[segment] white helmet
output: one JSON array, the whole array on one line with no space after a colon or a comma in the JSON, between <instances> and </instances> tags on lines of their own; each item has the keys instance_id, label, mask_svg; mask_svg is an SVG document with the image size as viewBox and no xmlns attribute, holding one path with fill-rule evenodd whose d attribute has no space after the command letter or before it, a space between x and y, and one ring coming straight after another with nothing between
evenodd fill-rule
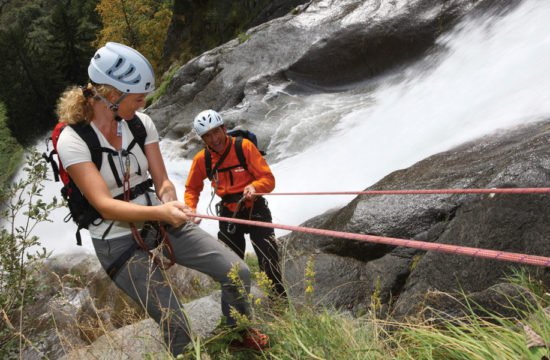
<instances>
[{"instance_id":1,"label":"white helmet","mask_svg":"<svg viewBox=\"0 0 550 360\"><path fill-rule=\"evenodd\" d=\"M193 126L196 132L199 136L202 136L209 131L213 129L224 125L223 120L220 114L213 110L205 110L201 112L195 117Z\"/></svg>"},{"instance_id":2,"label":"white helmet","mask_svg":"<svg viewBox=\"0 0 550 360\"><path fill-rule=\"evenodd\" d=\"M112 86L124 93L148 93L154 90L155 86L154 73L151 65L147 59L136 50L125 45L113 42L108 42L105 46L97 50L88 67L88 74L91 81L97 84L107 84Z\"/></svg>"}]
</instances>

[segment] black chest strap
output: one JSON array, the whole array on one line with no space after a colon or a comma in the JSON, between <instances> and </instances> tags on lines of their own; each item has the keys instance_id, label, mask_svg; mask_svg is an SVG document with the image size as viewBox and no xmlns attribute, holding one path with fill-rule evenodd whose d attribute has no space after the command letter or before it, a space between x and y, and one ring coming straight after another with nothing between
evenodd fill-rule
<instances>
[{"instance_id":1,"label":"black chest strap","mask_svg":"<svg viewBox=\"0 0 550 360\"><path fill-rule=\"evenodd\" d=\"M114 157L120 154L116 151L101 146L99 139L97 135L90 124L86 124L82 124L70 125L84 141L87 144L91 154L92 160L100 172L102 164L103 152L108 153L108 161L116 183L119 188L123 185L115 165ZM126 122L133 136L133 139L124 152L124 155L128 156L132 155L135 156L132 151L136 144L139 145L144 155L145 155L145 142L147 134L144 124L136 114L131 120L127 120ZM141 176L141 169L136 159L138 166L137 174Z\"/></svg>"},{"instance_id":2,"label":"black chest strap","mask_svg":"<svg viewBox=\"0 0 550 360\"><path fill-rule=\"evenodd\" d=\"M242 137L234 138L234 143L229 145L224 152L212 169L212 163L211 154L207 147L205 150L205 166L207 174L208 179L212 182L213 176L216 172L225 172L235 168L242 167L247 171L248 169L242 146ZM234 146L237 157L239 161L239 164L222 168L223 162L227 156L229 152L232 147ZM230 179L232 185L233 183L232 176L230 171ZM231 137L230 136L230 141L233 141Z\"/></svg>"},{"instance_id":3,"label":"black chest strap","mask_svg":"<svg viewBox=\"0 0 550 360\"><path fill-rule=\"evenodd\" d=\"M231 150L232 144L229 144L214 166L215 167L212 167L212 163L211 154L207 147L205 150L205 164L206 168L207 176L210 181L212 181L214 174L219 171L219 167L223 164L223 162ZM231 141L232 141L230 137L229 139Z\"/></svg>"}]
</instances>

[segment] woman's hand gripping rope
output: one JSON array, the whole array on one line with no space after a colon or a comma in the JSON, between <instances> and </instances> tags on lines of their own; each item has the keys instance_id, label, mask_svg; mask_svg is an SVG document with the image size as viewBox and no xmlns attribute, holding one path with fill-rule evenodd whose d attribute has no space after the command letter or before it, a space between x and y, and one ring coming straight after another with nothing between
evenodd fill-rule
<instances>
[{"instance_id":1,"label":"woman's hand gripping rope","mask_svg":"<svg viewBox=\"0 0 550 360\"><path fill-rule=\"evenodd\" d=\"M194 209L186 205L185 204L184 212L186 215L190 220L191 221L196 224L200 224L200 223L202 219L194 216L196 213L196 209Z\"/></svg>"},{"instance_id":2,"label":"woman's hand gripping rope","mask_svg":"<svg viewBox=\"0 0 550 360\"><path fill-rule=\"evenodd\" d=\"M171 201L160 205L161 215L161 221L165 222L176 228L182 225L191 219L191 217L187 215L190 214L189 207L180 201Z\"/></svg>"}]
</instances>

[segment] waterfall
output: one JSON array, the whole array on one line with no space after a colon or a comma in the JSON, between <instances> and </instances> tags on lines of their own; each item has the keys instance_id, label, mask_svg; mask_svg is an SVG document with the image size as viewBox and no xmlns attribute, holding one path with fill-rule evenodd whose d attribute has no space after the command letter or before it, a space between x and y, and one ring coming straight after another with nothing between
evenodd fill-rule
<instances>
[{"instance_id":1,"label":"waterfall","mask_svg":"<svg viewBox=\"0 0 550 360\"><path fill-rule=\"evenodd\" d=\"M422 59L374 81L338 92L304 95L287 94L281 86L270 89L280 100L269 116L276 117L278 126L273 135L268 151L273 159L271 166L277 181L276 191L329 191L362 190L393 171L407 167L426 157L495 131L548 118L550 111L550 3L540 0L527 0L504 15L464 20L452 31L440 36L434 49ZM295 225L332 208L341 207L353 199L349 196L286 197L268 196L274 222ZM75 226L61 222L67 210L57 210L52 224L45 223L36 230L46 248L59 252L78 250L74 238ZM181 200L190 160L175 157L177 144L163 139L161 146L168 170ZM204 213L211 198L209 186L205 184L198 211ZM217 222L204 220L201 226L215 235L217 231ZM60 184L48 183L46 195L58 194ZM92 250L90 238L83 236L84 250Z\"/></svg>"}]
</instances>

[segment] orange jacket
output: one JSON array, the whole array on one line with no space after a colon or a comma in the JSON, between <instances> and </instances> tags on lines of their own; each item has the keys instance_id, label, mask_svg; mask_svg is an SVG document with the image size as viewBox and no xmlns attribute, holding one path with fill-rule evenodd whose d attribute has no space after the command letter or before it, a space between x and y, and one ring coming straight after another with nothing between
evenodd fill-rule
<instances>
[{"instance_id":1,"label":"orange jacket","mask_svg":"<svg viewBox=\"0 0 550 360\"><path fill-rule=\"evenodd\" d=\"M254 186L256 192L263 193L271 192L275 186L275 179L267 163L254 144L247 139L243 139L242 144L243 153L247 163L248 171L241 166L236 167L228 171L218 173L218 180L217 184L212 179L212 186L216 188L216 194L221 197L229 194L242 193L245 187L250 184ZM204 149L195 155L191 167L186 183L184 198L185 203L191 208L196 209L199 199L207 174L205 166L205 153ZM219 168L225 168L240 164L234 146L235 138L228 136L227 146L231 146L230 151ZM220 158L220 154L210 150L212 161L212 168ZM233 212L236 207L236 203L232 203L225 205ZM247 201L246 206L251 206L252 201Z\"/></svg>"}]
</instances>

